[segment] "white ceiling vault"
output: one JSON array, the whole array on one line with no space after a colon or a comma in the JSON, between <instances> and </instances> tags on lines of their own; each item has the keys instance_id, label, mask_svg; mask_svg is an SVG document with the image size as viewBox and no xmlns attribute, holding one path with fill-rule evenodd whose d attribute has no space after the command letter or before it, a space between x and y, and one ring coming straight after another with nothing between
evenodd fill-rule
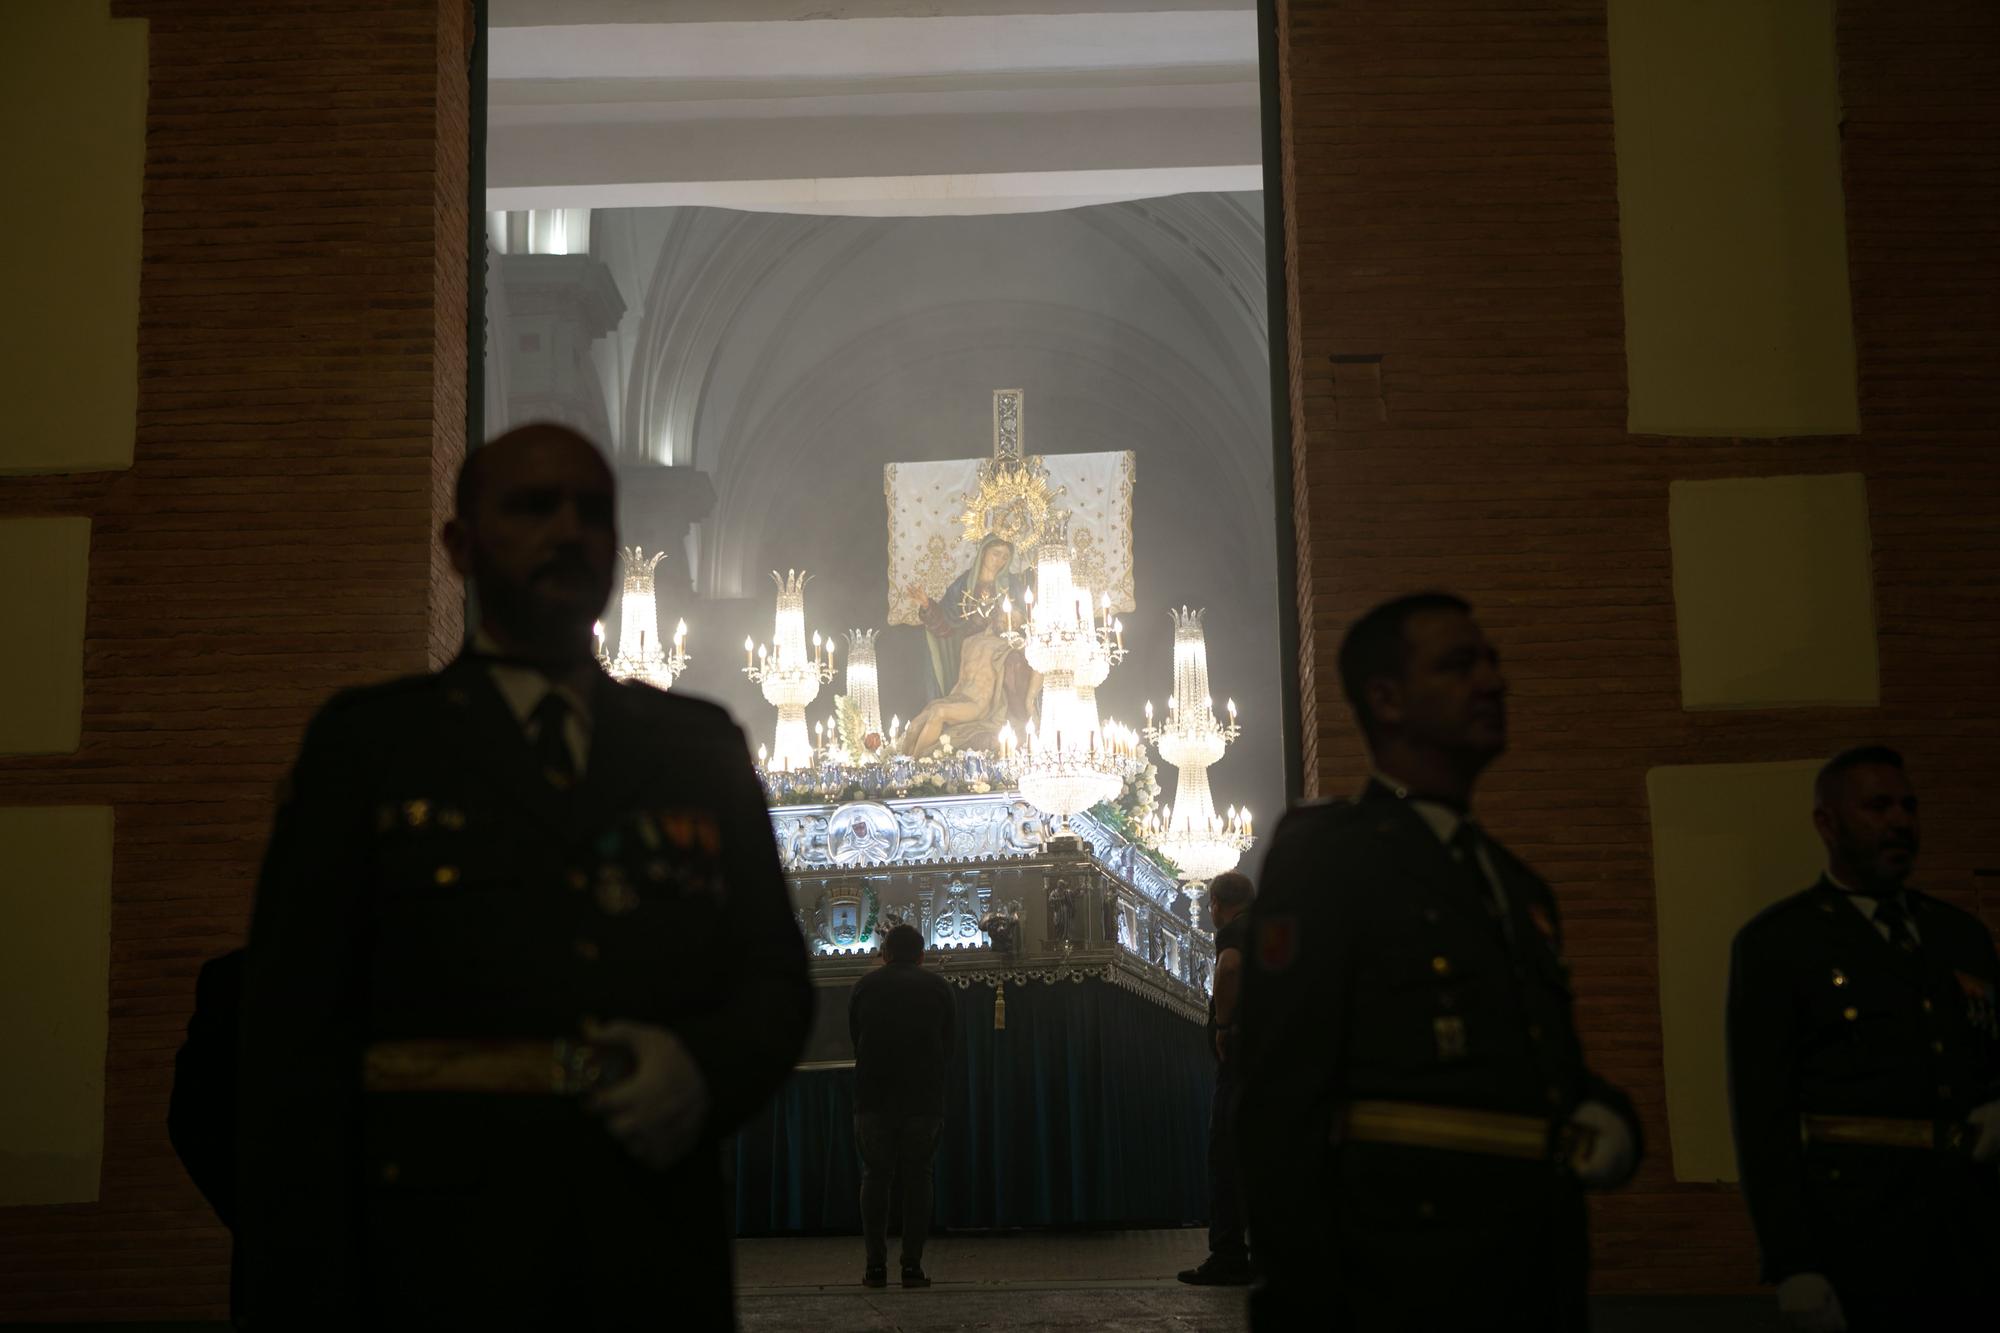
<instances>
[{"instance_id":1,"label":"white ceiling vault","mask_svg":"<svg viewBox=\"0 0 2000 1333\"><path fill-rule=\"evenodd\" d=\"M488 207L497 210L707 205L754 211L890 216L1027 212L1186 193L1249 191L1262 187L1255 0L987 0L949 5L890 0L806 3L801 0L495 0L489 54Z\"/></svg>"}]
</instances>

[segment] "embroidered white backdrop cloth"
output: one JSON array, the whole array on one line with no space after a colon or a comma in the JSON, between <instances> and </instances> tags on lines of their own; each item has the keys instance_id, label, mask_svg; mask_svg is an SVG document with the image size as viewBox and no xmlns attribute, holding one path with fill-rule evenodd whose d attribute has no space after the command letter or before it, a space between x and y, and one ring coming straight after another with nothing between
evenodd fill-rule
<instances>
[{"instance_id":1,"label":"embroidered white backdrop cloth","mask_svg":"<svg viewBox=\"0 0 2000 1333\"><path fill-rule=\"evenodd\" d=\"M912 584L921 586L931 599L941 598L954 578L968 568L978 543L965 541L961 516L977 485L982 459L892 464L884 468L889 537L889 624L918 625L920 604L908 592ZM1090 587L1094 596L1109 591L1114 612L1126 614L1136 609L1132 543L1132 507L1136 473L1136 455L1126 452L1039 456L1053 487L1064 487L1053 508L1069 511L1075 582ZM1016 550L1013 569L1031 572L1032 551Z\"/></svg>"}]
</instances>

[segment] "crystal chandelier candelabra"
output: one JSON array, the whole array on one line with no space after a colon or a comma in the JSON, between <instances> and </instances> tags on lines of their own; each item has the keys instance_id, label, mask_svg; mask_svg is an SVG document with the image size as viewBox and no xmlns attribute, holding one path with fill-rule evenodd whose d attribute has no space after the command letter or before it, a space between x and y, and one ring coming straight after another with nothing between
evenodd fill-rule
<instances>
[{"instance_id":1,"label":"crystal chandelier candelabra","mask_svg":"<svg viewBox=\"0 0 2000 1333\"><path fill-rule=\"evenodd\" d=\"M601 622L596 626L598 661L616 679L642 681L661 689L670 689L689 662L686 650L687 627L684 620L677 623L670 650L659 635L655 569L666 553L660 552L648 557L638 545L621 549L624 572L619 608L619 641L616 655L607 652Z\"/></svg>"},{"instance_id":2,"label":"crystal chandelier candelabra","mask_svg":"<svg viewBox=\"0 0 2000 1333\"><path fill-rule=\"evenodd\" d=\"M1036 549L1036 591L1024 595L1028 623L1015 631L1012 602L1003 602L1008 641L1022 648L1030 665L1042 675L1039 725L1030 724L1014 769L1019 788L1027 801L1060 820L1059 835L1066 835L1070 816L1117 796L1127 778L1144 766L1144 752L1136 734L1112 721L1100 721L1094 692L1124 655L1121 623L1110 617L1108 596L1099 617L1088 590L1074 582L1071 552L1062 523L1057 522ZM1010 727L1001 737L1003 759L1014 762L1016 741Z\"/></svg>"},{"instance_id":3,"label":"crystal chandelier candelabra","mask_svg":"<svg viewBox=\"0 0 2000 1333\"><path fill-rule=\"evenodd\" d=\"M807 576L803 571L789 571L782 577L772 571L777 590L773 644L755 646L745 639L746 663L744 671L778 713L775 741L767 761L770 770L785 772L811 764L813 749L804 712L834 675L833 643L814 631L808 652L804 613L804 592Z\"/></svg>"},{"instance_id":4,"label":"crystal chandelier candelabra","mask_svg":"<svg viewBox=\"0 0 2000 1333\"><path fill-rule=\"evenodd\" d=\"M846 679L847 695L858 715L860 735L853 740L862 749L852 757L860 762L883 753L886 738L880 712L879 683L876 653L876 629L850 629L847 635L849 651ZM877 737L875 749L868 748L869 737Z\"/></svg>"},{"instance_id":5,"label":"crystal chandelier candelabra","mask_svg":"<svg viewBox=\"0 0 2000 1333\"><path fill-rule=\"evenodd\" d=\"M1228 723L1220 723L1213 714L1201 612L1182 608L1172 613L1175 630L1174 689L1163 724L1154 725L1152 703L1147 702L1145 737L1156 746L1162 759L1177 769L1174 801L1146 823L1145 840L1177 865L1192 892L1198 892L1213 877L1235 867L1254 839L1251 816L1231 806L1223 816L1216 815L1207 772L1240 733L1233 700L1227 703Z\"/></svg>"}]
</instances>

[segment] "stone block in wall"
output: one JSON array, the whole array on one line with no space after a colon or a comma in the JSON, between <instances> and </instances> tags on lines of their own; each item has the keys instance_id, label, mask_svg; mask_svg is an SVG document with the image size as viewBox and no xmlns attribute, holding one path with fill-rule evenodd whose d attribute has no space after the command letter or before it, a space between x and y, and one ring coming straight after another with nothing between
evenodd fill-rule
<instances>
[{"instance_id":1,"label":"stone block in wall","mask_svg":"<svg viewBox=\"0 0 2000 1333\"><path fill-rule=\"evenodd\" d=\"M7 1093L0 1095L0 1207L92 1202L98 1199L103 1152L108 1023L113 812L109 806L0 807L0 1072Z\"/></svg>"},{"instance_id":2,"label":"stone block in wall","mask_svg":"<svg viewBox=\"0 0 2000 1333\"><path fill-rule=\"evenodd\" d=\"M131 467L136 419L139 281L148 81L148 29L145 20L109 18L104 0L20 0L7 6L0 47L0 177L8 188L8 206L0 212L0 289L7 297L0 323L0 383L9 418L0 432L0 474L106 471Z\"/></svg>"},{"instance_id":3,"label":"stone block in wall","mask_svg":"<svg viewBox=\"0 0 2000 1333\"><path fill-rule=\"evenodd\" d=\"M76 750L80 741L83 688L83 653L91 520L78 517L0 519L0 643L7 647L0 655L0 754L65 753Z\"/></svg>"},{"instance_id":4,"label":"stone block in wall","mask_svg":"<svg viewBox=\"0 0 2000 1333\"><path fill-rule=\"evenodd\" d=\"M1860 473L1674 482L1669 489L1669 525L1683 705L1691 710L1878 705L1879 684L1867 491Z\"/></svg>"},{"instance_id":5,"label":"stone block in wall","mask_svg":"<svg viewBox=\"0 0 2000 1333\"><path fill-rule=\"evenodd\" d=\"M1812 780L1822 760L1659 767L1646 774L1653 843L1660 1007L1667 1115L1674 1178L1686 1182L1735 1181L1737 1174L1727 1098L1725 1014L1731 943L1737 930L1763 907L1810 886L1823 867L1823 851L1811 824Z\"/></svg>"},{"instance_id":6,"label":"stone block in wall","mask_svg":"<svg viewBox=\"0 0 2000 1333\"><path fill-rule=\"evenodd\" d=\"M1860 429L1840 156L1841 106L1831 0L1610 0L1608 11L1631 429L1634 434L1759 437L1855 433Z\"/></svg>"}]
</instances>

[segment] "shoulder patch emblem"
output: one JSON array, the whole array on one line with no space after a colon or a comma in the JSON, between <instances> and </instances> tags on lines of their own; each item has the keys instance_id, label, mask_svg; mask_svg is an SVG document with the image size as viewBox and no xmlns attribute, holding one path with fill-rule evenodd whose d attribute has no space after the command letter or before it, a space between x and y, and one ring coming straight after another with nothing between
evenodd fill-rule
<instances>
[{"instance_id":1,"label":"shoulder patch emblem","mask_svg":"<svg viewBox=\"0 0 2000 1333\"><path fill-rule=\"evenodd\" d=\"M1256 942L1256 956L1259 969L1269 972L1284 972L1296 961L1298 942L1298 926L1295 916L1281 915L1265 921L1259 927Z\"/></svg>"}]
</instances>

